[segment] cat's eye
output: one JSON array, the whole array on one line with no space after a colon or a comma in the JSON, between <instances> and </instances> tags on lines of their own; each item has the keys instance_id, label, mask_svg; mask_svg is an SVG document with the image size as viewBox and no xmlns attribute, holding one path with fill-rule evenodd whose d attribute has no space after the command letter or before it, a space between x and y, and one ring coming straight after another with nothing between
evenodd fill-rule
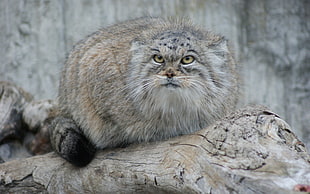
<instances>
[{"instance_id":1,"label":"cat's eye","mask_svg":"<svg viewBox=\"0 0 310 194\"><path fill-rule=\"evenodd\" d=\"M156 63L164 63L164 59L163 56L159 55L155 55L154 54L153 59Z\"/></svg>"},{"instance_id":2,"label":"cat's eye","mask_svg":"<svg viewBox=\"0 0 310 194\"><path fill-rule=\"evenodd\" d=\"M195 58L194 57L189 55L190 56L186 56L182 58L181 63L184 64L190 64L194 62L195 60Z\"/></svg>"}]
</instances>

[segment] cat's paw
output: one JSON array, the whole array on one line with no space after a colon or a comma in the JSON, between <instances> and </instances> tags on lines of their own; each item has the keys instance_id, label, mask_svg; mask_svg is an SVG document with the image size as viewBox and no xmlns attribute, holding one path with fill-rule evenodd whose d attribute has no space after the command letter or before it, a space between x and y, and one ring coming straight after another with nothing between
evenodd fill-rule
<instances>
[{"instance_id":1,"label":"cat's paw","mask_svg":"<svg viewBox=\"0 0 310 194\"><path fill-rule=\"evenodd\" d=\"M76 166L80 167L85 166L92 161L95 155L96 149L88 139L82 134L77 126L73 120L65 118L55 118L52 125L53 129L52 128L50 132L50 136L51 142L55 150L58 154L69 162Z\"/></svg>"}]
</instances>

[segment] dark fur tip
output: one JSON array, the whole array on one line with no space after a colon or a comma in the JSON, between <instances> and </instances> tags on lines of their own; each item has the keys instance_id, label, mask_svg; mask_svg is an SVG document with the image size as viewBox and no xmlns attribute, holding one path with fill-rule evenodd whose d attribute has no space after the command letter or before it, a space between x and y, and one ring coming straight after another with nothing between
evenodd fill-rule
<instances>
[{"instance_id":1,"label":"dark fur tip","mask_svg":"<svg viewBox=\"0 0 310 194\"><path fill-rule=\"evenodd\" d=\"M94 157L96 152L96 148L81 134L71 131L62 143L62 147L60 155L69 162L74 165L78 167L83 167L87 165L91 162Z\"/></svg>"}]
</instances>

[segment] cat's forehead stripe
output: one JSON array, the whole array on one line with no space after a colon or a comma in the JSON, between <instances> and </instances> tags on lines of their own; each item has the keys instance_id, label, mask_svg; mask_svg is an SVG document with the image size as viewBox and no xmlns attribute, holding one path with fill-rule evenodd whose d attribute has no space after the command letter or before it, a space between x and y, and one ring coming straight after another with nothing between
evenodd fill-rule
<instances>
[{"instance_id":1,"label":"cat's forehead stripe","mask_svg":"<svg viewBox=\"0 0 310 194\"><path fill-rule=\"evenodd\" d=\"M161 47L165 47L170 50L176 50L181 47L184 48L190 49L191 47L190 41L191 39L187 33L185 32L166 32L164 33L158 37L159 38L155 41L158 46Z\"/></svg>"}]
</instances>

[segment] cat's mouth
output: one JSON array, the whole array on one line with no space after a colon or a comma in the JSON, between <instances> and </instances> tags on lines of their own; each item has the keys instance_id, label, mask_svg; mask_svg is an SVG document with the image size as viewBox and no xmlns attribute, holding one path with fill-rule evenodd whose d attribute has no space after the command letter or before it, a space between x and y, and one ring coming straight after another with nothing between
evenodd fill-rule
<instances>
[{"instance_id":1,"label":"cat's mouth","mask_svg":"<svg viewBox=\"0 0 310 194\"><path fill-rule=\"evenodd\" d=\"M164 81L166 82L161 85L167 88L176 88L180 87L180 86L177 81L178 80L176 80L173 78L168 78Z\"/></svg>"},{"instance_id":2,"label":"cat's mouth","mask_svg":"<svg viewBox=\"0 0 310 194\"><path fill-rule=\"evenodd\" d=\"M169 88L177 88L181 86L175 83L165 83L167 84L162 84L162 86Z\"/></svg>"}]
</instances>

